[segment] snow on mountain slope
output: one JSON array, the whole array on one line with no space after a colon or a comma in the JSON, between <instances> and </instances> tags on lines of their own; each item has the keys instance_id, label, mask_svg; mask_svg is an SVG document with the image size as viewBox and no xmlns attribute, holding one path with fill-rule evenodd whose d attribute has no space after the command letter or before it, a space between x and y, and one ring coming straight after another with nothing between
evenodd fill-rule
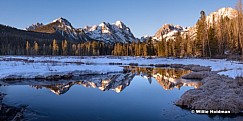
<instances>
[{"instance_id":1,"label":"snow on mountain slope","mask_svg":"<svg viewBox=\"0 0 243 121\"><path fill-rule=\"evenodd\" d=\"M79 41L84 41L93 40L89 38L84 32L85 31L80 31L74 28L71 24L67 19L61 17L61 18L56 19L54 20L50 23L46 25L41 26L34 29L33 31L47 33L55 33L60 34L64 38L68 40Z\"/></svg>"},{"instance_id":2,"label":"snow on mountain slope","mask_svg":"<svg viewBox=\"0 0 243 121\"><path fill-rule=\"evenodd\" d=\"M145 35L140 38L140 42L144 42L152 37L149 35Z\"/></svg>"},{"instance_id":3,"label":"snow on mountain slope","mask_svg":"<svg viewBox=\"0 0 243 121\"><path fill-rule=\"evenodd\" d=\"M162 40L162 35L163 37L163 38L167 40L170 39L175 39L175 37L176 33L180 32L182 33L187 31L188 29L178 25L168 24L164 24L156 33L152 38L154 40L158 40L156 41Z\"/></svg>"},{"instance_id":4,"label":"snow on mountain slope","mask_svg":"<svg viewBox=\"0 0 243 121\"><path fill-rule=\"evenodd\" d=\"M187 33L191 39L195 39L196 31L196 25L195 25L192 27L182 27L178 25L174 26L176 25L169 24L165 24L160 28L152 38L152 39L156 41L160 41L162 38L162 34L164 39L169 40L169 39L174 40L177 33L180 32L184 38ZM230 19L232 19L236 17L237 15L237 10L236 10L232 8L222 8L218 10L209 14L206 18L206 22L210 24L213 23L213 19L216 23L221 19L222 16L223 18L228 17Z\"/></svg>"},{"instance_id":5,"label":"snow on mountain slope","mask_svg":"<svg viewBox=\"0 0 243 121\"><path fill-rule=\"evenodd\" d=\"M124 23L120 21L116 21L115 23L109 24L111 23L102 22L102 23L98 25L94 25L90 27L91 26L85 26L83 29L88 36L93 39L110 43L119 42L125 43L129 42L133 42L133 41L137 42L137 38L135 38L131 31L129 27L127 27Z\"/></svg>"},{"instance_id":6,"label":"snow on mountain slope","mask_svg":"<svg viewBox=\"0 0 243 121\"><path fill-rule=\"evenodd\" d=\"M71 29L73 28L70 22L64 18L60 17L60 18L53 20L52 24L53 23L54 23L58 22L61 23L62 26L65 26Z\"/></svg>"},{"instance_id":7,"label":"snow on mountain slope","mask_svg":"<svg viewBox=\"0 0 243 121\"><path fill-rule=\"evenodd\" d=\"M106 43L114 43L119 42L126 43L135 41L136 43L138 39L134 37L129 27L127 27L124 23L120 21L116 21L116 22L112 24L104 22L98 25L90 26L92 27L86 26L83 28L79 28L77 29L72 26L70 22L66 19L61 17L52 21L52 22L46 25L33 25L30 27L26 29L29 31L33 31L47 33L57 33L69 40L84 41L91 41L93 40L102 41Z\"/></svg>"},{"instance_id":8,"label":"snow on mountain slope","mask_svg":"<svg viewBox=\"0 0 243 121\"><path fill-rule=\"evenodd\" d=\"M221 19L222 16L223 18L228 17L229 19L233 19L233 18L237 17L237 10L236 10L232 8L222 8L218 10L214 12L213 12L206 17L206 21L209 23L213 23L213 20L217 22L218 21Z\"/></svg>"}]
</instances>

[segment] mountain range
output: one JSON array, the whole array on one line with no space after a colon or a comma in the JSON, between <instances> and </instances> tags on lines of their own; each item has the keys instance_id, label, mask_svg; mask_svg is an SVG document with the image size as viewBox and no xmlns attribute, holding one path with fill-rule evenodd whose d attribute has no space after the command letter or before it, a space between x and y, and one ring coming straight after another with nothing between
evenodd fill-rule
<instances>
[{"instance_id":1,"label":"mountain range","mask_svg":"<svg viewBox=\"0 0 243 121\"><path fill-rule=\"evenodd\" d=\"M39 23L33 24L25 29L27 30L22 30L7 26L3 25L0 25L0 37L18 37L22 39L31 40L50 40L54 39L61 40L65 40L78 42L97 41L101 41L107 43L113 43L113 44L118 42L123 43L128 43L141 41L145 41L151 38L155 41L159 41L163 38L167 40L171 39L173 40L177 32L181 32L182 35L187 34L192 37L195 35L196 29L196 25L189 27L183 27L179 25L168 24L164 24L153 36L149 36L149 35L142 37L139 39L134 36L130 28L126 26L123 22L119 21L112 23L102 22L101 24L97 25L90 26L86 26L82 28L74 28L70 22L66 19L61 17L45 25L43 23ZM210 24L213 21L218 21L222 17L227 17L231 19L237 16L237 11L232 8L222 8L210 14L206 17L206 21Z\"/></svg>"},{"instance_id":2,"label":"mountain range","mask_svg":"<svg viewBox=\"0 0 243 121\"><path fill-rule=\"evenodd\" d=\"M116 21L116 22L112 24L104 22L98 25L88 26L83 27L85 28L74 28L71 24L67 19L61 17L57 19L46 25L41 24L37 23L30 26L25 30L29 31L47 33L53 34L51 33L57 33L69 40L78 41L84 41L84 42L92 40L102 41L106 43L114 43L118 42L125 43L136 41L137 43L138 39L134 37L129 27L127 27L124 23L120 21Z\"/></svg>"}]
</instances>

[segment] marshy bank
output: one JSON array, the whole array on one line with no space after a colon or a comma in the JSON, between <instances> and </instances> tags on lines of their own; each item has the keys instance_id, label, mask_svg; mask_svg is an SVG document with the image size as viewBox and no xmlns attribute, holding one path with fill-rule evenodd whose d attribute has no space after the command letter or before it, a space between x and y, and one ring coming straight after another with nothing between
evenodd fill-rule
<instances>
[{"instance_id":1,"label":"marshy bank","mask_svg":"<svg viewBox=\"0 0 243 121\"><path fill-rule=\"evenodd\" d=\"M191 89L184 93L179 100L175 103L176 105L195 110L213 110L230 111L231 114L241 114L242 116L243 106L243 79L242 77L236 78L235 79L225 76L219 75L215 73L208 73L202 72L201 74L197 73L193 76L195 77L202 78L203 85L196 89ZM188 78L190 76L184 76Z\"/></svg>"}]
</instances>

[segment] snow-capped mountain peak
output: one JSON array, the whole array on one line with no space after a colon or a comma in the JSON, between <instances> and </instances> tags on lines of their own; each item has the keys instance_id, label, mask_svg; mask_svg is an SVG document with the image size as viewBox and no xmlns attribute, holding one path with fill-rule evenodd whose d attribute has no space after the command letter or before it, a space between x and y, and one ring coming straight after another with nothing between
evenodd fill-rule
<instances>
[{"instance_id":1,"label":"snow-capped mountain peak","mask_svg":"<svg viewBox=\"0 0 243 121\"><path fill-rule=\"evenodd\" d=\"M107 23L108 22L103 22L98 25L88 26L83 27L85 28L79 28L77 29L73 27L72 27L71 23L66 19L61 17L59 18L54 20L50 23L46 25L36 28L34 28L34 31L38 32L51 33L57 33L59 34L68 40L83 41L90 41L95 40L102 41L106 43L114 43L119 42L124 43L136 41L137 43L138 39L134 37L134 36L130 30L123 22L119 21L117 21L113 24Z\"/></svg>"},{"instance_id":2,"label":"snow-capped mountain peak","mask_svg":"<svg viewBox=\"0 0 243 121\"><path fill-rule=\"evenodd\" d=\"M120 21L116 21L115 24L118 28L122 28L125 27L124 23Z\"/></svg>"},{"instance_id":3,"label":"snow-capped mountain peak","mask_svg":"<svg viewBox=\"0 0 243 121\"><path fill-rule=\"evenodd\" d=\"M229 19L233 19L233 18L237 17L237 10L236 10L232 8L228 7L229 8L222 8L214 12L213 12L206 17L206 21L209 23L213 23L213 20L217 22L218 20L219 22L219 18L220 20L222 16L223 18L228 17Z\"/></svg>"},{"instance_id":4,"label":"snow-capped mountain peak","mask_svg":"<svg viewBox=\"0 0 243 121\"><path fill-rule=\"evenodd\" d=\"M52 21L54 22L52 23L58 22L62 24L67 26L71 26L71 23L66 19L61 17Z\"/></svg>"},{"instance_id":5,"label":"snow-capped mountain peak","mask_svg":"<svg viewBox=\"0 0 243 121\"><path fill-rule=\"evenodd\" d=\"M112 24L104 22L103 22L97 26L98 25L94 25L90 27L89 26L85 26L83 29L88 36L93 39L103 41L107 43L121 42L124 43L135 41L136 43L137 39L134 36L130 30L130 28L126 27L126 26L123 22L119 21L116 21L116 22Z\"/></svg>"},{"instance_id":6,"label":"snow-capped mountain peak","mask_svg":"<svg viewBox=\"0 0 243 121\"><path fill-rule=\"evenodd\" d=\"M49 33L53 33L58 34L64 38L62 39L77 41L84 41L93 40L89 38L84 32L84 31L76 29L73 27L72 27L71 23L66 19L61 17L59 18L54 20L50 23L46 25L36 28L34 31L38 32Z\"/></svg>"},{"instance_id":7,"label":"snow-capped mountain peak","mask_svg":"<svg viewBox=\"0 0 243 121\"><path fill-rule=\"evenodd\" d=\"M163 34L163 38L167 39L166 40L171 38L173 39L175 34L179 32L182 32L186 30L187 29L183 27L178 25L168 24L164 24L156 33L153 38L155 40L161 40L162 38L161 34L162 36Z\"/></svg>"},{"instance_id":8,"label":"snow-capped mountain peak","mask_svg":"<svg viewBox=\"0 0 243 121\"><path fill-rule=\"evenodd\" d=\"M103 22L98 25L101 27L105 27L107 23ZM95 24L94 26L96 26Z\"/></svg>"},{"instance_id":9,"label":"snow-capped mountain peak","mask_svg":"<svg viewBox=\"0 0 243 121\"><path fill-rule=\"evenodd\" d=\"M180 32L185 37L186 34L190 36L191 39L195 39L196 31L196 25L193 25L195 26L189 28L180 26L179 25L165 24L156 32L156 33L152 38L153 40L157 40L158 41L162 40L162 37L167 40L172 39L170 40L174 40L177 33ZM216 22L216 23L222 18L229 17L227 18L232 19L236 17L237 17L237 10L236 10L232 8L221 8L216 11L211 13L207 16L206 17L206 22L207 22L209 26L214 22Z\"/></svg>"}]
</instances>

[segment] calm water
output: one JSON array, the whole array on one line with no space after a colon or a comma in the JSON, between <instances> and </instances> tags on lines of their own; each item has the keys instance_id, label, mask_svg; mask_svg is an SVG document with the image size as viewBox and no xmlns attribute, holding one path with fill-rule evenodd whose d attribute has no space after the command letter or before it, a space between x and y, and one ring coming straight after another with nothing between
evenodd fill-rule
<instances>
[{"instance_id":1,"label":"calm water","mask_svg":"<svg viewBox=\"0 0 243 121\"><path fill-rule=\"evenodd\" d=\"M126 74L114 74L99 76L88 76L73 80L63 80L59 82L31 81L13 83L8 86L4 86L0 87L0 90L8 95L4 98L4 102L10 105L18 106L21 105L28 105L25 114L27 119L31 120L42 121L54 120L61 121L72 121L76 120L93 121L146 121L169 120L177 121L184 120L235 120L240 121L243 117L227 118L223 118L218 116L214 117L210 117L206 115L191 114L190 110L181 109L181 108L174 105L174 103L186 91L190 89L199 87L201 83L197 81L191 81L178 79L180 76L189 72L184 70L166 69L138 68L133 68L132 73ZM28 85L27 83L31 83L33 85Z\"/></svg>"}]
</instances>

